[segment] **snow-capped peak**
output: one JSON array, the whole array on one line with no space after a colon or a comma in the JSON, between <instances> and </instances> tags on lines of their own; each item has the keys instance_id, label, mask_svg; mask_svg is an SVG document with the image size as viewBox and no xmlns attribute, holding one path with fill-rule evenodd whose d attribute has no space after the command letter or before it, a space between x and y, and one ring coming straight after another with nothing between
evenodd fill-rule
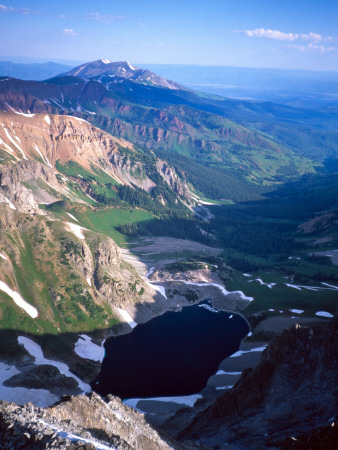
<instances>
[{"instance_id":1,"label":"snow-capped peak","mask_svg":"<svg viewBox=\"0 0 338 450\"><path fill-rule=\"evenodd\" d=\"M109 64L112 62L110 60L106 59L101 59L101 62L105 64Z\"/></svg>"}]
</instances>

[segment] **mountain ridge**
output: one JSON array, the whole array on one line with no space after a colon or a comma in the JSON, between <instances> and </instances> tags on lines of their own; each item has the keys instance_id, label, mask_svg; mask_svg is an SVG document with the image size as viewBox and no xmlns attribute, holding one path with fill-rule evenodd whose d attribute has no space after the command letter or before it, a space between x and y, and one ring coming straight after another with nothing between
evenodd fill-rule
<instances>
[{"instance_id":1,"label":"mountain ridge","mask_svg":"<svg viewBox=\"0 0 338 450\"><path fill-rule=\"evenodd\" d=\"M123 61L113 62L109 60L100 59L80 65L66 72L57 75L56 77L72 76L79 77L86 79L90 79L94 78L100 80L102 77L107 76L111 78L116 82L124 80L132 80L133 82L147 84L164 87L170 89L185 89L177 83L165 79L148 70L132 66L129 62Z\"/></svg>"}]
</instances>

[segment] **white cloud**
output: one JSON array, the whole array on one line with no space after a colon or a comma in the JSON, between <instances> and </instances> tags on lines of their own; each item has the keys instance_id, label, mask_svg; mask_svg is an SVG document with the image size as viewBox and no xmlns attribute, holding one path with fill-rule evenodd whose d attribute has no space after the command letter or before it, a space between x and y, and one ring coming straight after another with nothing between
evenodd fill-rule
<instances>
[{"instance_id":1,"label":"white cloud","mask_svg":"<svg viewBox=\"0 0 338 450\"><path fill-rule=\"evenodd\" d=\"M38 11L36 11L26 8L16 8L9 6L3 5L5 4L0 4L0 12L11 13L17 13L25 15L40 14Z\"/></svg>"},{"instance_id":2,"label":"white cloud","mask_svg":"<svg viewBox=\"0 0 338 450\"><path fill-rule=\"evenodd\" d=\"M64 34L70 36L75 36L79 34L72 29L66 28L63 31Z\"/></svg>"},{"instance_id":3,"label":"white cloud","mask_svg":"<svg viewBox=\"0 0 338 450\"><path fill-rule=\"evenodd\" d=\"M269 29L259 28L260 29L246 30L242 31L249 37L260 38L264 38L283 41L290 41L292 42L302 40L300 41L305 41L318 42L324 39L322 35L315 33L311 32L306 34L291 33L287 33L277 30L273 30Z\"/></svg>"},{"instance_id":4,"label":"white cloud","mask_svg":"<svg viewBox=\"0 0 338 450\"><path fill-rule=\"evenodd\" d=\"M293 49L295 49L304 52L329 53L330 53L334 52L338 50L337 48L333 46L327 47L325 45L314 43L308 43L307 45L293 44L288 45L288 48Z\"/></svg>"},{"instance_id":5,"label":"white cloud","mask_svg":"<svg viewBox=\"0 0 338 450\"><path fill-rule=\"evenodd\" d=\"M97 12L89 12L84 15L84 18L90 20L98 21L100 22L109 24L110 23L117 20L122 20L126 18L125 16L114 15L110 15L104 14Z\"/></svg>"}]
</instances>

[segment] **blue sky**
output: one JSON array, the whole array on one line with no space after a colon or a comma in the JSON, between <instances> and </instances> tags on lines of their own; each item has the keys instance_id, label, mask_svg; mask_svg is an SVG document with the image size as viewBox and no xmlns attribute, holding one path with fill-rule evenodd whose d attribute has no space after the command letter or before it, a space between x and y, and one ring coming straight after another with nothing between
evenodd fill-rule
<instances>
[{"instance_id":1,"label":"blue sky","mask_svg":"<svg viewBox=\"0 0 338 450\"><path fill-rule=\"evenodd\" d=\"M88 61L101 58L116 60L127 60L133 63L189 64L284 68L316 70L338 70L338 0L269 0L143 0L103 1L73 0L49 2L38 0L0 0L0 55L11 57L22 56L52 60Z\"/></svg>"}]
</instances>

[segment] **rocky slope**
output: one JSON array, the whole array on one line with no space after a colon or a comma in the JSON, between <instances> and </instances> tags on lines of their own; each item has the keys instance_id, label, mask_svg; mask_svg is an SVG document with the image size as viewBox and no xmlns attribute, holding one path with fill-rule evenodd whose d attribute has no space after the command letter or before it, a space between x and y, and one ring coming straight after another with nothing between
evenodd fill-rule
<instances>
[{"instance_id":1,"label":"rocky slope","mask_svg":"<svg viewBox=\"0 0 338 450\"><path fill-rule=\"evenodd\" d=\"M254 370L246 369L236 386L218 398L212 406L195 415L180 413L163 427L179 440L191 439L210 448L221 448L226 444L227 448L240 449L287 448L333 448L334 436L338 435L336 427L331 427L338 412L337 394L338 319L336 315L335 322L326 327L320 327L312 329L299 326L286 330L272 341L263 353L259 364ZM320 447L321 436L331 443L326 447ZM306 443L313 443L307 447Z\"/></svg>"}]
</instances>

